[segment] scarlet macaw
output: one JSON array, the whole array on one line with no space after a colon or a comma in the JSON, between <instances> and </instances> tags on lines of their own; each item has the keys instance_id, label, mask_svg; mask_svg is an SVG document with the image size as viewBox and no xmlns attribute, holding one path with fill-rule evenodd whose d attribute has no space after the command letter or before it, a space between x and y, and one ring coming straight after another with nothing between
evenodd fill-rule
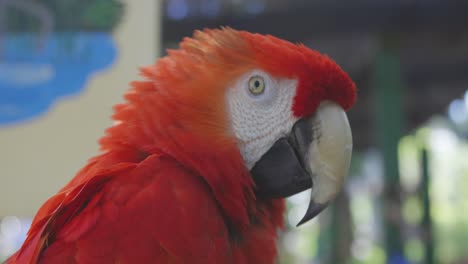
<instances>
[{"instance_id":1,"label":"scarlet macaw","mask_svg":"<svg viewBox=\"0 0 468 264\"><path fill-rule=\"evenodd\" d=\"M352 149L351 133L345 111L355 103L356 86L341 68L329 58L302 45L296 45L269 35L254 34L229 28L195 31L193 38L184 38L178 50L171 50L155 64L141 69L145 80L131 83L133 87L125 96L126 102L116 106L113 118L117 121L100 141L102 153L94 158L64 187L41 207L34 219L26 240L20 249L6 263L273 263L277 256L278 229L283 227L284 197L312 188L311 201L301 224L317 215L339 191L348 170Z\"/></svg>"}]
</instances>

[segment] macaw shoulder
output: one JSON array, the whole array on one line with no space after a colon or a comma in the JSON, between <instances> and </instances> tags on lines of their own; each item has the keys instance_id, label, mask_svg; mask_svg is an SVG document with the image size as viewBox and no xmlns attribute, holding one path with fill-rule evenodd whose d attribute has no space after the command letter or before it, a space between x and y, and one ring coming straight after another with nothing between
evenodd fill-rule
<instances>
[{"instance_id":1,"label":"macaw shoulder","mask_svg":"<svg viewBox=\"0 0 468 264\"><path fill-rule=\"evenodd\" d=\"M105 263L117 260L122 263L138 263L150 260L169 260L182 263L186 261L205 263L207 259L226 259L229 252L228 233L220 210L208 186L202 179L189 171L172 159L161 155L151 155L138 162L124 162L104 168L98 160L84 169L60 192L47 201L38 213L34 220L27 240L23 247L14 257L21 263L35 262L40 259L47 263L61 263L65 260L73 260L80 263Z\"/></svg>"}]
</instances>

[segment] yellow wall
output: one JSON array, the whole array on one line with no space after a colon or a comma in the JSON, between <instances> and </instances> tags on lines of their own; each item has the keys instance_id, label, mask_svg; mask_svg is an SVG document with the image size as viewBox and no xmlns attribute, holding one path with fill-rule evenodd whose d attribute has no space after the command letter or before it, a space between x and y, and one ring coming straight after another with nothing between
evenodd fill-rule
<instances>
[{"instance_id":1,"label":"yellow wall","mask_svg":"<svg viewBox=\"0 0 468 264\"><path fill-rule=\"evenodd\" d=\"M83 166L88 158L98 153L97 141L103 134L104 129L112 124L110 117L112 113L112 106L116 103L122 101L122 95L128 89L130 81L138 78L138 67L153 63L156 58L159 48L160 22L159 5L160 1L148 0L127 0L125 14L122 22L117 29L114 36L118 49L118 57L114 64L105 71L97 73L87 84L85 91L75 97L63 99L56 103L48 113L29 122L15 126L0 127L0 217L9 215L24 216L33 216L42 203L73 177L77 170Z\"/></svg>"}]
</instances>

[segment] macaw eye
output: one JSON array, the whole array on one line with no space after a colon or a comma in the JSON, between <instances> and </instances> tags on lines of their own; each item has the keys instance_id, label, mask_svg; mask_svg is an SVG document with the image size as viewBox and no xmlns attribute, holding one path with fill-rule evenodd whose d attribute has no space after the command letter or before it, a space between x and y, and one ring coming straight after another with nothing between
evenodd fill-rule
<instances>
[{"instance_id":1,"label":"macaw eye","mask_svg":"<svg viewBox=\"0 0 468 264\"><path fill-rule=\"evenodd\" d=\"M265 82L263 78L263 77L257 75L252 77L251 77L248 82L249 90L250 93L255 96L264 93L265 89Z\"/></svg>"}]
</instances>

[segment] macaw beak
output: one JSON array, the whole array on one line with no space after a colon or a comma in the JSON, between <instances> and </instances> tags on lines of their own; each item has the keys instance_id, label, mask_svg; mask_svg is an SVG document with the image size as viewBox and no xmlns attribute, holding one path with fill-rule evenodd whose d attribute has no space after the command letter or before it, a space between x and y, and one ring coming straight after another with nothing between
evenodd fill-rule
<instances>
[{"instance_id":1,"label":"macaw beak","mask_svg":"<svg viewBox=\"0 0 468 264\"><path fill-rule=\"evenodd\" d=\"M256 196L267 198L284 198L312 188L310 203L304 217L297 225L298 226L313 218L320 213L337 194L342 186L349 169L352 151L352 138L351 131L347 117L343 109L336 104L328 101L321 104L314 115L298 120L292 129L289 135L278 140L262 157L254 166L251 171L252 176L256 185Z\"/></svg>"}]
</instances>

